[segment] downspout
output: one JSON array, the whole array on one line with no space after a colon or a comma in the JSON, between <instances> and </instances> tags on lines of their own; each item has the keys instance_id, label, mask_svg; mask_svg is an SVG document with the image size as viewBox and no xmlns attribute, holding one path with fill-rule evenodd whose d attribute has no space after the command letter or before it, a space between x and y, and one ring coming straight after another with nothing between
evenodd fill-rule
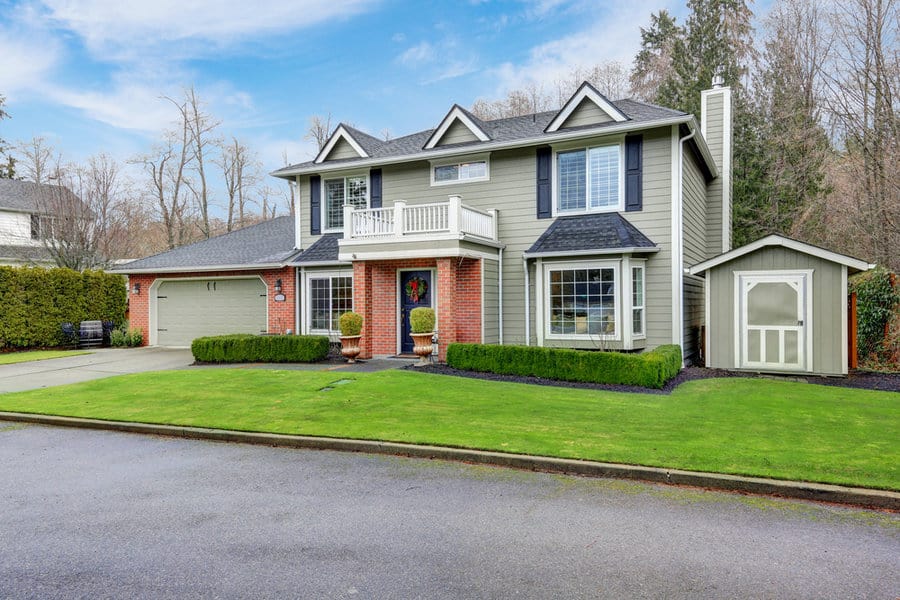
<instances>
[{"instance_id":1,"label":"downspout","mask_svg":"<svg viewBox=\"0 0 900 600\"><path fill-rule=\"evenodd\" d=\"M498 344L503 345L503 258L504 248L499 248L498 267L498 320L499 324L498 339Z\"/></svg>"},{"instance_id":2,"label":"downspout","mask_svg":"<svg viewBox=\"0 0 900 600\"><path fill-rule=\"evenodd\" d=\"M525 299L525 345L530 347L530 282L527 257L523 256L524 279L525 283L524 287Z\"/></svg>"},{"instance_id":3,"label":"downspout","mask_svg":"<svg viewBox=\"0 0 900 600\"><path fill-rule=\"evenodd\" d=\"M682 366L684 366L685 341L684 334L685 325L684 316L684 252L683 248L684 242L683 219L683 193L684 189L683 182L684 143L696 136L696 130L689 124L690 133L679 139L678 174L678 188L676 212L676 218L678 230L678 267L673 274L677 278L680 297L679 306L681 325L679 329L679 343L682 353Z\"/></svg>"},{"instance_id":4,"label":"downspout","mask_svg":"<svg viewBox=\"0 0 900 600\"><path fill-rule=\"evenodd\" d=\"M298 334L304 334L306 333L302 316L302 309L301 300L305 292L303 287L304 281L304 267L300 266L297 270L298 285L295 293L296 328Z\"/></svg>"}]
</instances>

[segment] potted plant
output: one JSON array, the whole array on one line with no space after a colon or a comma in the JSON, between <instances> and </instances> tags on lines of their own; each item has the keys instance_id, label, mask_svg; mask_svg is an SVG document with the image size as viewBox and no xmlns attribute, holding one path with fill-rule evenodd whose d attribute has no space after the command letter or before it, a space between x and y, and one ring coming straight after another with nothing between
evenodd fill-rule
<instances>
[{"instance_id":1,"label":"potted plant","mask_svg":"<svg viewBox=\"0 0 900 600\"><path fill-rule=\"evenodd\" d=\"M348 360L348 363L355 363L357 357L361 351L359 341L361 337L361 331L363 323L363 317L357 313L351 311L340 314L339 321L339 325L341 333L342 355Z\"/></svg>"},{"instance_id":2,"label":"potted plant","mask_svg":"<svg viewBox=\"0 0 900 600\"><path fill-rule=\"evenodd\" d=\"M420 359L416 366L423 366L429 364L428 357L433 353L433 341L435 322L435 313L432 308L424 307L415 308L410 311L410 320L411 336L414 342L414 346L413 351Z\"/></svg>"}]
</instances>

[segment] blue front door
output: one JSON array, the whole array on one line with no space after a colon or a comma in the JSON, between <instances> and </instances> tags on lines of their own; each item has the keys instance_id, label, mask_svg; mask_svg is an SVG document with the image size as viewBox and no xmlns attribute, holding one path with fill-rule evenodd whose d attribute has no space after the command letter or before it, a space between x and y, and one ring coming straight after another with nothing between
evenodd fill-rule
<instances>
[{"instance_id":1,"label":"blue front door","mask_svg":"<svg viewBox=\"0 0 900 600\"><path fill-rule=\"evenodd\" d=\"M413 309L420 307L432 307L432 272L428 270L421 271L402 271L400 277L401 337L400 349L403 354L412 353L414 344L410 334L411 329L409 312Z\"/></svg>"}]
</instances>

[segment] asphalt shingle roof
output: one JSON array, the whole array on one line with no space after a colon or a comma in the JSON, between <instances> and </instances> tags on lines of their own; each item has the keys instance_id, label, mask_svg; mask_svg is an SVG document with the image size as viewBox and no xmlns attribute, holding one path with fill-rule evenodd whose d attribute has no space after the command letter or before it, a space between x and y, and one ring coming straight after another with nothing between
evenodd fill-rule
<instances>
[{"instance_id":1,"label":"asphalt shingle roof","mask_svg":"<svg viewBox=\"0 0 900 600\"><path fill-rule=\"evenodd\" d=\"M52 256L49 250L42 245L38 246L10 245L0 245L0 261L20 261L28 264L32 263L39 264L53 262Z\"/></svg>"},{"instance_id":2,"label":"asphalt shingle roof","mask_svg":"<svg viewBox=\"0 0 900 600\"><path fill-rule=\"evenodd\" d=\"M656 248L656 244L648 238L633 225L618 213L603 213L599 214L559 217L550 226L526 252L527 255L555 254L567 252L581 253L593 250L610 250L628 248Z\"/></svg>"},{"instance_id":3,"label":"asphalt shingle roof","mask_svg":"<svg viewBox=\"0 0 900 600\"><path fill-rule=\"evenodd\" d=\"M475 121L491 139L487 142L474 141L453 145L462 147L469 146L476 150L479 145L487 143L501 143L540 137L558 111L548 111L535 114L485 121L473 116ZM407 156L413 158L419 154L428 154L422 149L436 129L429 129L386 141L382 141L344 125L366 151L370 158L391 158ZM648 122L671 117L686 116L686 113L629 99L623 99L612 102L633 123ZM278 170L272 173L291 172L297 169L313 169L318 166L311 160ZM619 125L616 121L585 127L602 133L604 127ZM327 161L329 165L344 163L352 163L362 159L354 158Z\"/></svg>"},{"instance_id":4,"label":"asphalt shingle roof","mask_svg":"<svg viewBox=\"0 0 900 600\"><path fill-rule=\"evenodd\" d=\"M301 254L293 260L293 264L300 264L334 262L338 262L338 256L339 248L338 241L343 237L339 234L325 234Z\"/></svg>"},{"instance_id":5,"label":"asphalt shingle roof","mask_svg":"<svg viewBox=\"0 0 900 600\"><path fill-rule=\"evenodd\" d=\"M295 253L294 218L290 216L283 216L202 241L128 263L114 270L121 272L151 271L155 269L171 271L176 270L186 271L209 267L268 265L284 263Z\"/></svg>"},{"instance_id":6,"label":"asphalt shingle roof","mask_svg":"<svg viewBox=\"0 0 900 600\"><path fill-rule=\"evenodd\" d=\"M42 204L46 205L48 201L58 197L57 194L63 194L74 199L74 195L69 189L62 186L43 184L38 184L33 182L7 179L0 179L0 210L4 209L25 212L44 212L41 208Z\"/></svg>"}]
</instances>

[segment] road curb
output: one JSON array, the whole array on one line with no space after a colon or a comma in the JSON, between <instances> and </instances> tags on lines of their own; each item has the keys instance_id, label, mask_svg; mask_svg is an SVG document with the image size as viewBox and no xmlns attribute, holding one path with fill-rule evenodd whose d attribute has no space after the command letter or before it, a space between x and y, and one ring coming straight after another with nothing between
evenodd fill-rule
<instances>
[{"instance_id":1,"label":"road curb","mask_svg":"<svg viewBox=\"0 0 900 600\"><path fill-rule=\"evenodd\" d=\"M556 458L413 444L308 436L247 432L55 416L0 411L0 421L7 421L186 438L284 447L383 454L456 461L537 471L594 477L628 479L641 481L816 501L900 511L900 493L882 490L689 471L581 460Z\"/></svg>"}]
</instances>

